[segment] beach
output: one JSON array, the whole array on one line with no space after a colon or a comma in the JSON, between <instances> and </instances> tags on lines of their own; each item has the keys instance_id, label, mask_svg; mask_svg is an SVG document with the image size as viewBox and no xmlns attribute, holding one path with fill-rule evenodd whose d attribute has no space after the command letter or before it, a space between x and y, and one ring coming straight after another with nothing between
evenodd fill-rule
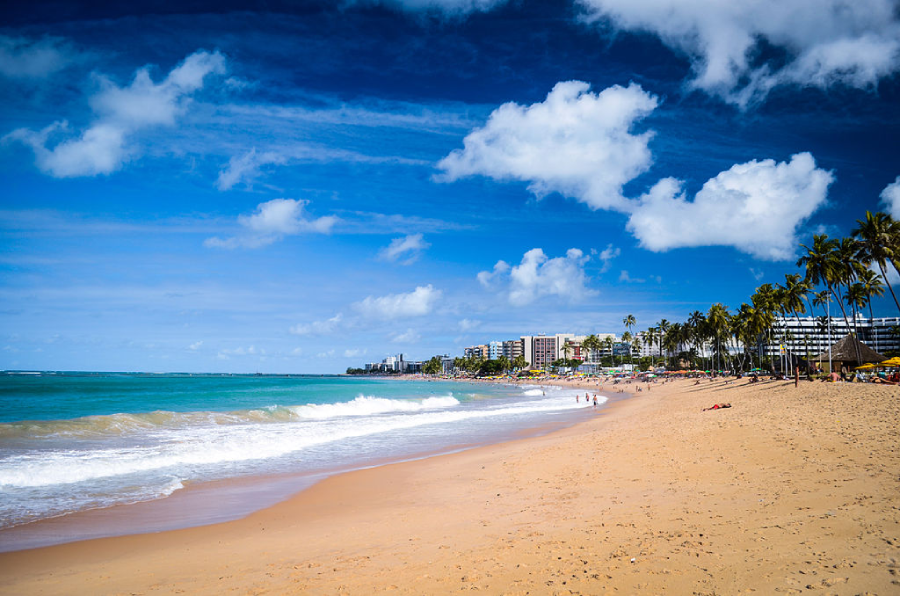
<instances>
[{"instance_id":1,"label":"beach","mask_svg":"<svg viewBox=\"0 0 900 596\"><path fill-rule=\"evenodd\" d=\"M103 539L0 554L0 594L373 594L436 594L472 590L490 594L719 594L752 593L891 594L900 591L900 392L892 386L775 381L749 384L746 379L735 382L680 380L658 385L611 404L576 426L549 434L430 458L355 471L330 477L285 501L237 521L189 529ZM716 403L731 403L730 409L700 411Z\"/></svg>"}]
</instances>

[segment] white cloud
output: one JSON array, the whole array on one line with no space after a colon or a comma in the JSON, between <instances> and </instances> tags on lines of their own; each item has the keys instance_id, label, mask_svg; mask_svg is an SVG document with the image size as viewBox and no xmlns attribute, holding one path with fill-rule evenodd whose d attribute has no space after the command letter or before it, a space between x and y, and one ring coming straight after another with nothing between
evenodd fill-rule
<instances>
[{"instance_id":1,"label":"white cloud","mask_svg":"<svg viewBox=\"0 0 900 596\"><path fill-rule=\"evenodd\" d=\"M97 75L100 91L89 100L96 117L92 125L73 138L68 134L68 124L64 121L57 122L37 132L27 129L17 129L3 139L19 141L29 146L34 151L37 165L42 171L56 177L92 176L114 172L135 155L137 148L128 146L128 141L142 128L153 126L172 126L185 111L190 100L190 95L202 87L207 76L211 74L222 74L225 70L225 58L217 52L198 51L188 57L170 72L161 83L153 83L147 67L138 70L129 87L120 87L107 78Z\"/></svg>"},{"instance_id":2,"label":"white cloud","mask_svg":"<svg viewBox=\"0 0 900 596\"><path fill-rule=\"evenodd\" d=\"M626 283L645 283L648 281L654 282L658 284L662 284L662 277L658 275L651 275L646 278L633 278L627 270L622 270L619 276L618 281Z\"/></svg>"},{"instance_id":3,"label":"white cloud","mask_svg":"<svg viewBox=\"0 0 900 596\"><path fill-rule=\"evenodd\" d=\"M471 320L467 318L459 321L458 325L460 330L464 332L477 328L481 325L481 321L477 320Z\"/></svg>"},{"instance_id":4,"label":"white cloud","mask_svg":"<svg viewBox=\"0 0 900 596\"><path fill-rule=\"evenodd\" d=\"M653 159L647 145L653 133L631 134L631 127L657 107L657 100L634 83L626 87L612 86L597 94L590 93L588 84L580 81L558 82L544 102L525 107L512 102L502 105L492 113L484 127L471 132L464 138L464 150L455 150L437 164L444 174L437 179L449 181L472 175L483 175L499 180L518 180L528 182L530 191L540 198L555 191L585 203L593 209L623 208L627 201L622 195L622 186L650 168Z\"/></svg>"},{"instance_id":5,"label":"white cloud","mask_svg":"<svg viewBox=\"0 0 900 596\"><path fill-rule=\"evenodd\" d=\"M627 224L644 248L659 252L674 248L719 245L733 247L761 259L782 260L793 258L797 244L796 229L826 201L827 189L834 179L832 173L817 168L813 158L808 152L793 155L790 162L777 163L773 160L753 161L736 165L706 182L691 202L687 200L680 181L669 178L660 181L640 199Z\"/></svg>"},{"instance_id":6,"label":"white cloud","mask_svg":"<svg viewBox=\"0 0 900 596\"><path fill-rule=\"evenodd\" d=\"M387 247L381 249L376 257L380 260L393 262L398 260L404 253L409 255L402 263L406 265L413 263L418 257L422 251L431 246L423 240L423 234L419 233L393 239Z\"/></svg>"},{"instance_id":7,"label":"white cloud","mask_svg":"<svg viewBox=\"0 0 900 596\"><path fill-rule=\"evenodd\" d=\"M408 328L405 332L398 334L392 335L391 341L395 343L414 343L419 342L420 336L414 329Z\"/></svg>"},{"instance_id":8,"label":"white cloud","mask_svg":"<svg viewBox=\"0 0 900 596\"><path fill-rule=\"evenodd\" d=\"M223 349L218 352L217 358L221 360L230 360L232 356L265 356L265 350L259 350L254 346L252 345L247 348L241 347L230 349Z\"/></svg>"},{"instance_id":9,"label":"white cloud","mask_svg":"<svg viewBox=\"0 0 900 596\"><path fill-rule=\"evenodd\" d=\"M419 286L412 293L398 294L393 294L381 297L367 297L362 301L354 304L354 308L367 316L390 319L413 316L420 316L430 314L443 293L430 284L426 286Z\"/></svg>"},{"instance_id":10,"label":"white cloud","mask_svg":"<svg viewBox=\"0 0 900 596\"><path fill-rule=\"evenodd\" d=\"M504 276L504 281L508 281L508 298L509 303L515 306L527 305L544 296L553 295L572 301L577 301L596 293L585 286L587 279L584 272L584 265L591 259L580 250L573 248L568 250L565 257L548 258L539 247L525 253L520 264L511 268L502 261L504 268L495 266L494 273L488 274L492 280ZM481 282L481 275L488 272L483 272L478 276ZM508 270L508 280L505 275Z\"/></svg>"},{"instance_id":11,"label":"white cloud","mask_svg":"<svg viewBox=\"0 0 900 596\"><path fill-rule=\"evenodd\" d=\"M190 351L195 351L199 349L203 344L204 343L202 340L194 343L189 346Z\"/></svg>"},{"instance_id":12,"label":"white cloud","mask_svg":"<svg viewBox=\"0 0 900 596\"><path fill-rule=\"evenodd\" d=\"M825 87L838 83L860 88L874 86L880 79L898 71L900 64L900 27L895 2L888 0L758 0L750 2L660 0L580 0L587 20L607 24L618 29L655 34L667 45L690 58L694 73L691 86L743 106L764 97L775 86L785 84L811 85ZM781 62L766 61L766 43Z\"/></svg>"},{"instance_id":13,"label":"white cloud","mask_svg":"<svg viewBox=\"0 0 900 596\"><path fill-rule=\"evenodd\" d=\"M486 288L491 288L495 279L498 279L510 270L510 265L503 260L499 260L494 266L492 271L485 271L479 272L476 276L480 284Z\"/></svg>"},{"instance_id":14,"label":"white cloud","mask_svg":"<svg viewBox=\"0 0 900 596\"><path fill-rule=\"evenodd\" d=\"M334 316L324 321L317 321L307 324L300 324L293 326L289 329L290 333L297 335L325 335L333 333L341 323L343 319L342 313L339 313Z\"/></svg>"},{"instance_id":15,"label":"white cloud","mask_svg":"<svg viewBox=\"0 0 900 596\"><path fill-rule=\"evenodd\" d=\"M895 180L895 181L886 186L880 195L882 204L886 206L889 214L896 220L900 221L900 175Z\"/></svg>"},{"instance_id":16,"label":"white cloud","mask_svg":"<svg viewBox=\"0 0 900 596\"><path fill-rule=\"evenodd\" d=\"M266 152L258 153L255 148L240 156L233 156L226 167L221 170L217 179L216 186L221 191L228 190L239 184L250 186L261 173L261 167L271 164L281 165L287 162L286 157L276 152Z\"/></svg>"},{"instance_id":17,"label":"white cloud","mask_svg":"<svg viewBox=\"0 0 900 596\"><path fill-rule=\"evenodd\" d=\"M73 62L74 51L63 40L47 37L38 40L0 35L0 75L10 78L23 79L33 79L44 78L64 68Z\"/></svg>"},{"instance_id":18,"label":"white cloud","mask_svg":"<svg viewBox=\"0 0 900 596\"><path fill-rule=\"evenodd\" d=\"M206 240L203 244L208 247L232 249L237 248L260 248L271 244L287 236L305 233L329 233L339 218L332 216L326 216L315 219L304 218L304 210L309 201L288 199L274 199L267 202L259 204L254 214L238 216L238 222L244 229L244 234L224 239L213 237Z\"/></svg>"},{"instance_id":19,"label":"white cloud","mask_svg":"<svg viewBox=\"0 0 900 596\"><path fill-rule=\"evenodd\" d=\"M609 243L606 248L597 255L602 264L600 272L603 273L609 270L612 260L619 256L621 254L621 250Z\"/></svg>"},{"instance_id":20,"label":"white cloud","mask_svg":"<svg viewBox=\"0 0 900 596\"><path fill-rule=\"evenodd\" d=\"M356 358L365 355L368 351L365 349L346 349L344 352L344 357L349 358Z\"/></svg>"}]
</instances>

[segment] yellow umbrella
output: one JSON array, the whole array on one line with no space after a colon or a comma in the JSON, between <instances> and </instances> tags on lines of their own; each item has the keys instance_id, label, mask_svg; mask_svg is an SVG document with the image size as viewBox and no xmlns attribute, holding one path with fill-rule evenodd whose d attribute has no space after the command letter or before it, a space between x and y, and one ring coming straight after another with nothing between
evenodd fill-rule
<instances>
[{"instance_id":1,"label":"yellow umbrella","mask_svg":"<svg viewBox=\"0 0 900 596\"><path fill-rule=\"evenodd\" d=\"M876 365L871 363L867 363L867 364L862 365L855 368L855 370L868 370L872 369L876 367Z\"/></svg>"},{"instance_id":2,"label":"yellow umbrella","mask_svg":"<svg viewBox=\"0 0 900 596\"><path fill-rule=\"evenodd\" d=\"M878 364L878 366L900 366L900 357L893 357Z\"/></svg>"}]
</instances>

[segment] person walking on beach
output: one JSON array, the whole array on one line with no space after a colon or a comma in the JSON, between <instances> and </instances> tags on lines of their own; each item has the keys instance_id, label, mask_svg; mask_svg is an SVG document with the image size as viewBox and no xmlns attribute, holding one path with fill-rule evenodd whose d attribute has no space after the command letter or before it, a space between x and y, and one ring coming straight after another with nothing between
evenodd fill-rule
<instances>
[{"instance_id":1,"label":"person walking on beach","mask_svg":"<svg viewBox=\"0 0 900 596\"><path fill-rule=\"evenodd\" d=\"M596 408L598 404L598 401L596 393L593 397L593 407Z\"/></svg>"}]
</instances>

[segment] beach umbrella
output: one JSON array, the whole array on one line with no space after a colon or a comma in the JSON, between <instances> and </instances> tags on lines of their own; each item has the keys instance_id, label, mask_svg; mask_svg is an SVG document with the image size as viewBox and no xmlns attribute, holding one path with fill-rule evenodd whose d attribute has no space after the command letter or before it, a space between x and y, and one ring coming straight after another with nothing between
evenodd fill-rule
<instances>
[{"instance_id":1,"label":"beach umbrella","mask_svg":"<svg viewBox=\"0 0 900 596\"><path fill-rule=\"evenodd\" d=\"M893 357L889 359L879 363L878 366L900 366L900 357Z\"/></svg>"},{"instance_id":2,"label":"beach umbrella","mask_svg":"<svg viewBox=\"0 0 900 596\"><path fill-rule=\"evenodd\" d=\"M870 370L876 368L876 364L869 363L856 367L855 366L855 370Z\"/></svg>"}]
</instances>

